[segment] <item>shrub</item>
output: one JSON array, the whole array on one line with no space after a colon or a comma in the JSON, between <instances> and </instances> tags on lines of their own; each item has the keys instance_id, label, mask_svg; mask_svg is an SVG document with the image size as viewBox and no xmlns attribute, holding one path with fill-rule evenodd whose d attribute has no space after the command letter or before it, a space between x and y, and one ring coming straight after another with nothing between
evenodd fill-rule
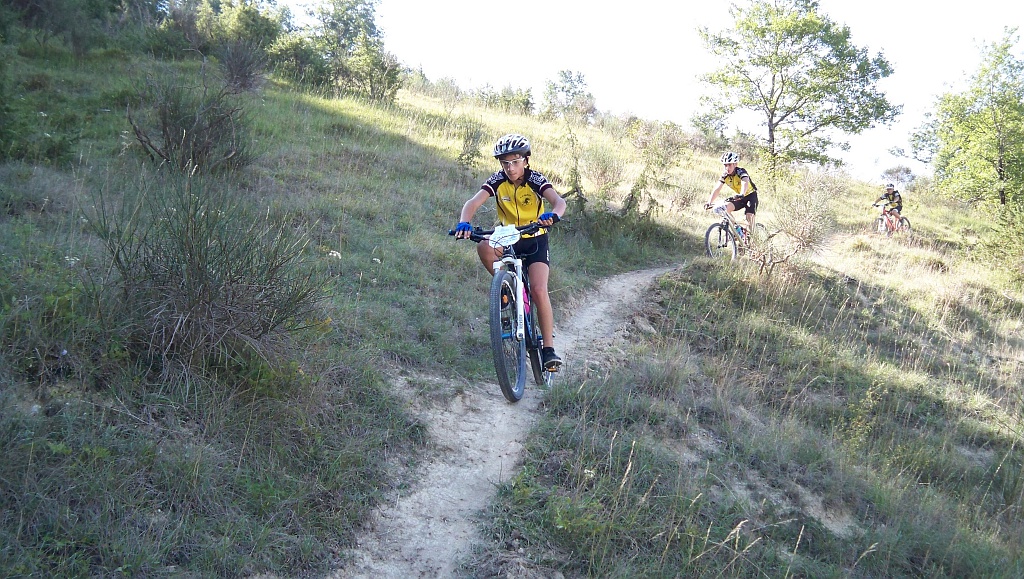
<instances>
[{"instance_id":1,"label":"shrub","mask_svg":"<svg viewBox=\"0 0 1024 579\"><path fill-rule=\"evenodd\" d=\"M226 186L195 176L164 174L152 185L143 182L137 193L128 194L119 205L101 197L89 222L107 249L118 277L105 285L118 288L130 324L129 349L166 369L171 361L194 370L227 371L238 377L250 372L250 363L264 364L259 360L274 360L289 333L320 319L320 307L325 295L323 278L302 262L307 238L292 234L284 222L270 214L248 211L248 201Z\"/></svg>"},{"instance_id":2,"label":"shrub","mask_svg":"<svg viewBox=\"0 0 1024 579\"><path fill-rule=\"evenodd\" d=\"M611 147L600 145L595 145L585 149L583 157L583 172L593 185L598 199L607 201L611 191L623 182L625 175L625 163L621 156Z\"/></svg>"},{"instance_id":3,"label":"shrub","mask_svg":"<svg viewBox=\"0 0 1024 579\"><path fill-rule=\"evenodd\" d=\"M480 148L485 136L485 130L483 124L476 120L464 116L458 118L454 123L458 134L461 138L462 145L461 150L457 158L457 163L464 168L471 168L477 160L481 158Z\"/></svg>"},{"instance_id":4,"label":"shrub","mask_svg":"<svg viewBox=\"0 0 1024 579\"><path fill-rule=\"evenodd\" d=\"M394 102L399 88L401 88L401 65L393 54L385 52L379 42L363 37L350 57L345 60L341 77L346 87L376 102L390 104Z\"/></svg>"},{"instance_id":5,"label":"shrub","mask_svg":"<svg viewBox=\"0 0 1024 579\"><path fill-rule=\"evenodd\" d=\"M217 53L226 84L229 90L234 93L252 91L262 86L264 79L263 73L267 65L268 59L265 51L257 44L244 40L233 40L218 49Z\"/></svg>"},{"instance_id":6,"label":"shrub","mask_svg":"<svg viewBox=\"0 0 1024 579\"><path fill-rule=\"evenodd\" d=\"M777 196L778 201L773 205L774 217L766 228L770 231L767 239L754 238L755 245L747 256L757 263L761 272L770 274L776 265L787 262L796 255L816 252L822 248L828 236L835 228L835 216L832 207L834 199L845 194L846 185L824 172L808 171L803 174L793 188Z\"/></svg>"},{"instance_id":7,"label":"shrub","mask_svg":"<svg viewBox=\"0 0 1024 579\"><path fill-rule=\"evenodd\" d=\"M232 90L226 86L212 89L204 72L198 82L179 75L172 74L150 82L148 93L153 100L146 117L136 117L129 108L128 119L141 146L150 158L187 172L199 170L207 172L225 169L236 169L248 166L255 158L250 149L250 125L241 104L233 97Z\"/></svg>"},{"instance_id":8,"label":"shrub","mask_svg":"<svg viewBox=\"0 0 1024 579\"><path fill-rule=\"evenodd\" d=\"M268 49L268 61L276 74L284 78L304 86L317 88L329 85L331 81L331 74L330 69L322 54L309 39L301 35L292 33L280 36Z\"/></svg>"},{"instance_id":9,"label":"shrub","mask_svg":"<svg viewBox=\"0 0 1024 579\"><path fill-rule=\"evenodd\" d=\"M198 34L195 30L194 14L190 17L177 10L172 10L168 18L158 26L146 29L144 44L147 50L156 57L167 59L182 59L189 55L197 55Z\"/></svg>"}]
</instances>

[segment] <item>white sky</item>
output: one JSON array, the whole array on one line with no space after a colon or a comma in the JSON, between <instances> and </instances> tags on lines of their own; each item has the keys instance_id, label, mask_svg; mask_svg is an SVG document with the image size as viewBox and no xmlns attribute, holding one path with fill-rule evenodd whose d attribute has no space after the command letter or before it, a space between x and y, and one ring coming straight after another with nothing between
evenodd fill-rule
<instances>
[{"instance_id":1,"label":"white sky","mask_svg":"<svg viewBox=\"0 0 1024 579\"><path fill-rule=\"evenodd\" d=\"M729 27L728 2L712 0L634 0L623 2L587 2L580 0L379 0L376 23L384 35L385 49L412 68L421 68L429 79L451 78L464 89L491 87L532 88L535 102L541 101L545 84L563 70L582 73L599 109L616 113L630 112L647 119L672 120L687 128L701 94L708 90L697 78L717 65L702 44L696 29L704 25L715 31ZM874 55L881 51L896 71L879 85L893 104L903 105L903 113L892 127L880 127L850 138L851 152L839 153L854 176L880 184L882 171L898 164L910 165L918 175L929 169L907 159L897 159L886 152L895 145L909 150L907 135L921 124L939 94L964 88L964 82L980 65L981 47L1003 38L1004 27L1024 25L1024 5L1017 0L974 0L950 9L923 0L819 0L820 10L834 21L850 26L853 43ZM278 0L284 4L315 4L317 0ZM762 135L762 126L743 126L742 130Z\"/></svg>"}]
</instances>

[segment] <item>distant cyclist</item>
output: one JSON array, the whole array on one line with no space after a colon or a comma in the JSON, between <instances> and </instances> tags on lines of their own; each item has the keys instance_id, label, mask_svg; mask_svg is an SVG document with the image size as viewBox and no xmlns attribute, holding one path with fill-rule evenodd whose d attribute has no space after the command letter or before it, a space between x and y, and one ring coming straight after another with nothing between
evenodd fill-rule
<instances>
[{"instance_id":1,"label":"distant cyclist","mask_svg":"<svg viewBox=\"0 0 1024 579\"><path fill-rule=\"evenodd\" d=\"M748 231L754 231L755 217L758 203L757 188L747 171L738 165L740 158L739 154L735 152L727 152L722 155L721 160L724 170L715 189L711 192L711 196L705 205L705 209L711 209L716 198L723 187L728 186L735 194L726 199L725 209L732 218L732 212L738 209L743 209L748 226Z\"/></svg>"},{"instance_id":2,"label":"distant cyclist","mask_svg":"<svg viewBox=\"0 0 1024 579\"><path fill-rule=\"evenodd\" d=\"M545 176L529 168L530 141L520 134L506 134L494 144L493 154L503 169L494 173L484 182L479 191L464 204L456 230L456 238L469 238L472 228L470 223L477 210L491 197L495 198L500 224L522 226L535 222L550 226L562 217L566 209L566 203ZM554 351L553 326L553 314L548 288L550 269L547 230L542 228L538 233L523 237L514 247L517 256L523 259L530 281L532 305L536 307L544 346L541 353L543 366L550 371L557 371L563 361ZM493 275L492 267L496 257L500 257L502 250L490 247L487 242L479 242L477 248L479 257L486 270ZM549 211L544 211L544 200L552 207Z\"/></svg>"},{"instance_id":3,"label":"distant cyclist","mask_svg":"<svg viewBox=\"0 0 1024 579\"><path fill-rule=\"evenodd\" d=\"M876 207L883 206L883 211L892 215L898 223L903 206L901 195L895 188L891 182L886 185L886 190L871 206Z\"/></svg>"}]
</instances>

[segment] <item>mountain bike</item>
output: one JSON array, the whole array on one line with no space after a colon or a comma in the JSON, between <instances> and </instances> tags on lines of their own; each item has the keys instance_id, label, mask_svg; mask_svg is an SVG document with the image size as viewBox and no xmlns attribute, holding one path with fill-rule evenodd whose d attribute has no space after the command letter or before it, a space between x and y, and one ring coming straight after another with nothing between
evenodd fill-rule
<instances>
[{"instance_id":1,"label":"mountain bike","mask_svg":"<svg viewBox=\"0 0 1024 579\"><path fill-rule=\"evenodd\" d=\"M503 253L493 266L494 274L490 288L489 307L490 337L496 373L502 393L509 402L518 402L523 396L527 379L527 359L535 381L539 386L549 386L554 374L543 366L540 355L543 342L536 310L530 302L530 286L528 273L520 257L516 255L513 246L525 234L535 233L544 226L536 222L522 227L507 225L487 231L475 226L468 239L475 242L486 241L493 247L503 247ZM450 230L448 235L454 235L456 231Z\"/></svg>"},{"instance_id":2,"label":"mountain bike","mask_svg":"<svg viewBox=\"0 0 1024 579\"><path fill-rule=\"evenodd\" d=\"M876 231L890 237L893 233L903 231L911 231L911 224L909 219L884 208L884 206L877 204L872 204L872 207L883 207L880 215L876 218L875 223Z\"/></svg>"},{"instance_id":3,"label":"mountain bike","mask_svg":"<svg viewBox=\"0 0 1024 579\"><path fill-rule=\"evenodd\" d=\"M723 219L719 222L711 224L705 234L706 256L718 259L727 257L731 261L736 259L743 250L747 250L753 245L767 240L769 235L765 226L756 222L754 234L752 236L748 227L735 221L725 208L724 203L714 207L713 211Z\"/></svg>"}]
</instances>

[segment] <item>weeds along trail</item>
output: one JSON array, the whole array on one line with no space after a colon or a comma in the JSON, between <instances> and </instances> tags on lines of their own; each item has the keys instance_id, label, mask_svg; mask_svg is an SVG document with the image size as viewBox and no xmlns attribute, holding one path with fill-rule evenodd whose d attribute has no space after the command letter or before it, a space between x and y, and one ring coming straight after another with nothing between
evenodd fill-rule
<instances>
[{"instance_id":1,"label":"weeds along trail","mask_svg":"<svg viewBox=\"0 0 1024 579\"><path fill-rule=\"evenodd\" d=\"M366 532L358 539L356 547L350 551L351 564L330 574L332 578L427 577L452 576L460 559L469 553L475 541L479 513L488 505L497 486L515 473L524 441L538 415L542 392L530 387L521 402L514 404L506 403L495 382L471 385L445 407L417 405L417 396L410 393L407 398L427 425L434 446L426 463L413 469L407 492L396 494L374 514ZM558 380L565 380L613 344L617 333L626 325L638 307L643 288L673 267L662 267L618 275L604 280L574 308L573 314L556 327L556 345L567 362ZM410 385L406 378L395 378L396 388L409 393ZM443 383L444 377L416 377L417 381L432 380Z\"/></svg>"}]
</instances>

